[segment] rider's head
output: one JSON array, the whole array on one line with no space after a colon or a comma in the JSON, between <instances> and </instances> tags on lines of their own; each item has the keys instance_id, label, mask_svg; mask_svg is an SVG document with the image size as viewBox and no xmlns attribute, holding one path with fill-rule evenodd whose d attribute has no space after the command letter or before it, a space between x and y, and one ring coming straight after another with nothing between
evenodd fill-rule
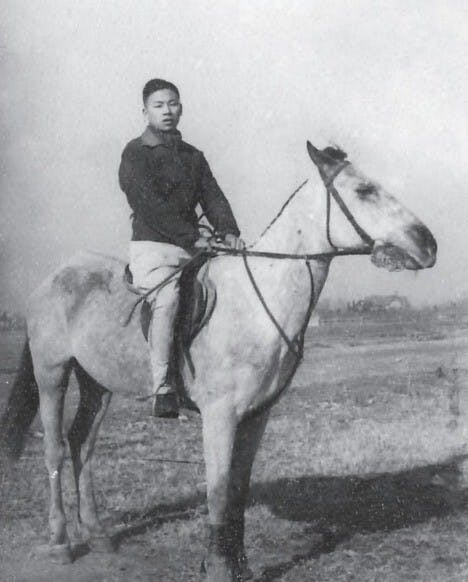
<instances>
[{"instance_id":1,"label":"rider's head","mask_svg":"<svg viewBox=\"0 0 468 582\"><path fill-rule=\"evenodd\" d=\"M180 102L180 96L178 88L172 83L161 79L153 79L147 82L143 90L143 112L148 125L155 130L164 132L174 130L178 125L182 112L182 105Z\"/></svg>"}]
</instances>

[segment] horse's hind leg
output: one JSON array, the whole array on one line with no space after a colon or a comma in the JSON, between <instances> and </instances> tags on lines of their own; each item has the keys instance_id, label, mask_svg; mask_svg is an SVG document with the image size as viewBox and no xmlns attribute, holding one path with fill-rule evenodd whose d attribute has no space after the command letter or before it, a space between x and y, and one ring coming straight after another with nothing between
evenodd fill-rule
<instances>
[{"instance_id":1,"label":"horse's hind leg","mask_svg":"<svg viewBox=\"0 0 468 582\"><path fill-rule=\"evenodd\" d=\"M112 394L93 379L78 365L75 370L80 390L80 401L77 413L68 435L74 471L78 508L78 520L83 534L89 539L89 543L92 549L107 551L112 550L112 544L99 519L94 494L91 465L91 461L98 432L102 421L106 413Z\"/></svg>"},{"instance_id":2,"label":"horse's hind leg","mask_svg":"<svg viewBox=\"0 0 468 582\"><path fill-rule=\"evenodd\" d=\"M45 461L49 476L50 494L49 526L51 535L49 553L52 560L64 563L69 562L72 558L66 528L66 520L63 508L61 481L62 468L65 455L65 446L62 433L63 411L65 394L67 388L70 370L70 364L67 362L57 366L35 365L35 375L39 389L41 418L44 429Z\"/></svg>"}]
</instances>

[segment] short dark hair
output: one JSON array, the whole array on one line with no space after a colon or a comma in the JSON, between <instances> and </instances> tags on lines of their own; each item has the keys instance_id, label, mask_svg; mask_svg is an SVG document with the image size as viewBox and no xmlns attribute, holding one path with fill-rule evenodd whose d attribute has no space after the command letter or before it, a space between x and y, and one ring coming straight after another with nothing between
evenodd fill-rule
<instances>
[{"instance_id":1,"label":"short dark hair","mask_svg":"<svg viewBox=\"0 0 468 582\"><path fill-rule=\"evenodd\" d=\"M146 83L143 89L142 95L143 99L143 103L146 105L147 100L151 94L155 92L160 90L167 89L172 90L180 99L180 94L178 88L172 83L168 81L161 79L152 79Z\"/></svg>"}]
</instances>

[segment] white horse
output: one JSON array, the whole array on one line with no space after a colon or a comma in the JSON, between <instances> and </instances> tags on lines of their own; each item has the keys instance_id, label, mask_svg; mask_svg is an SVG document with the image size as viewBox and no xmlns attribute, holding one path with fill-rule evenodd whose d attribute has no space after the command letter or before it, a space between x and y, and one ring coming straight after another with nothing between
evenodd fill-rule
<instances>
[{"instance_id":1,"label":"white horse","mask_svg":"<svg viewBox=\"0 0 468 582\"><path fill-rule=\"evenodd\" d=\"M250 575L244 548L244 514L252 466L272 404L289 384L298 365L307 321L324 285L333 255L372 252L372 262L390 269L422 269L435 265L437 244L429 230L408 209L350 164L341 150L330 148L320 151L308 143L308 152L316 167L310 178L291 196L260 239L245 255L211 257L202 274L216 290L216 307L190 346L190 358L180 365L187 396L202 414L210 540L204 565L207 582L245 581ZM2 425L3 441L12 457L20 454L26 429L33 419L39 404L45 435L45 454L51 492L49 520L51 557L64 563L72 559L62 502L61 477L65 448L62 432L63 402L71 370L76 372L82 399L68 437L74 467L78 499L78 518L93 547L106 545L107 535L98 518L92 487L90 463L98 431L113 392L138 395L147 393L151 384L148 348L136 317L125 327L121 321L136 300L122 282L123 262L97 254L80 255L47 279L30 298L27 318L28 334L20 374L13 388Z\"/></svg>"}]
</instances>

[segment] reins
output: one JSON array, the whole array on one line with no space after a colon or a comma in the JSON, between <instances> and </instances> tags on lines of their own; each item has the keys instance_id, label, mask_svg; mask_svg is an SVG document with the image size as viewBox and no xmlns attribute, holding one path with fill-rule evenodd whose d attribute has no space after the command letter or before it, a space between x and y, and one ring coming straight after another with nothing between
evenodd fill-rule
<instances>
[{"instance_id":1,"label":"reins","mask_svg":"<svg viewBox=\"0 0 468 582\"><path fill-rule=\"evenodd\" d=\"M283 259L302 260L307 262L313 260L324 260L342 256L367 255L371 253L371 249L342 249L335 247L336 250L327 252L307 254L284 253L265 251L255 251L247 249L239 250L220 246L212 245L209 250L202 249L196 253L186 262L182 265L178 267L160 283L143 294L136 300L123 324L124 327L129 324L135 310L140 303L144 301L152 294L165 286L180 272L202 256L206 256L210 259L226 255L243 257L245 262L245 257L259 257L275 259Z\"/></svg>"},{"instance_id":2,"label":"reins","mask_svg":"<svg viewBox=\"0 0 468 582\"><path fill-rule=\"evenodd\" d=\"M248 263L247 255L243 253L243 260L245 268L251 283L259 299L267 314L291 352L295 355L297 359L302 359L302 347L299 338L291 340L281 326L269 308L260 290ZM306 261L308 271L311 276L311 289L309 305L314 302L315 298L313 278L309 261Z\"/></svg>"},{"instance_id":3,"label":"reins","mask_svg":"<svg viewBox=\"0 0 468 582\"><path fill-rule=\"evenodd\" d=\"M303 356L303 348L305 332L315 303L315 289L313 275L310 261L331 259L340 256L365 255L371 254L371 250L374 240L368 234L357 222L333 184L334 180L350 162L341 162L330 176L325 175L320 171L323 182L327 191L326 232L328 241L333 250L327 252L302 254L252 250L248 249L234 249L223 246L212 245L207 249L203 248L197 251L187 262L175 269L172 273L156 286L140 296L135 303L123 325L128 325L137 306L152 294L165 286L180 272L200 257L204 256L210 259L225 255L238 256L242 258L248 277L265 311L290 351L295 356L296 360L292 370L296 369ZM299 333L295 339L290 339L268 306L248 263L248 257L260 257L278 260L279 259L298 260L305 261L310 280L310 295L304 323ZM332 242L330 230L331 200L332 196L356 232L366 244L367 248L362 249L352 248L347 249L339 248ZM280 217L288 205L307 182L306 180L290 195L277 214L262 233L262 237ZM276 400L290 382L291 376L275 398ZM203 226L212 232L209 227Z\"/></svg>"},{"instance_id":4,"label":"reins","mask_svg":"<svg viewBox=\"0 0 468 582\"><path fill-rule=\"evenodd\" d=\"M127 317L123 323L124 327L128 325L138 305L146 300L150 295L159 290L168 284L176 275L187 267L191 264L197 259L206 253L206 249L201 249L193 255L188 261L174 269L170 274L154 287L150 289L145 293L140 295L133 305Z\"/></svg>"},{"instance_id":5,"label":"reins","mask_svg":"<svg viewBox=\"0 0 468 582\"><path fill-rule=\"evenodd\" d=\"M295 339L291 340L281 327L269 309L254 279L247 262L247 258L243 258L246 269L255 291L268 315L288 347L288 351L293 353L295 357L295 361L286 380L278 391L256 409L247 415L246 418L259 415L266 410L278 400L289 385L297 369L303 358L305 333L315 304L315 287L311 265L309 260L305 261L310 281L310 291L309 300L303 324Z\"/></svg>"}]
</instances>

